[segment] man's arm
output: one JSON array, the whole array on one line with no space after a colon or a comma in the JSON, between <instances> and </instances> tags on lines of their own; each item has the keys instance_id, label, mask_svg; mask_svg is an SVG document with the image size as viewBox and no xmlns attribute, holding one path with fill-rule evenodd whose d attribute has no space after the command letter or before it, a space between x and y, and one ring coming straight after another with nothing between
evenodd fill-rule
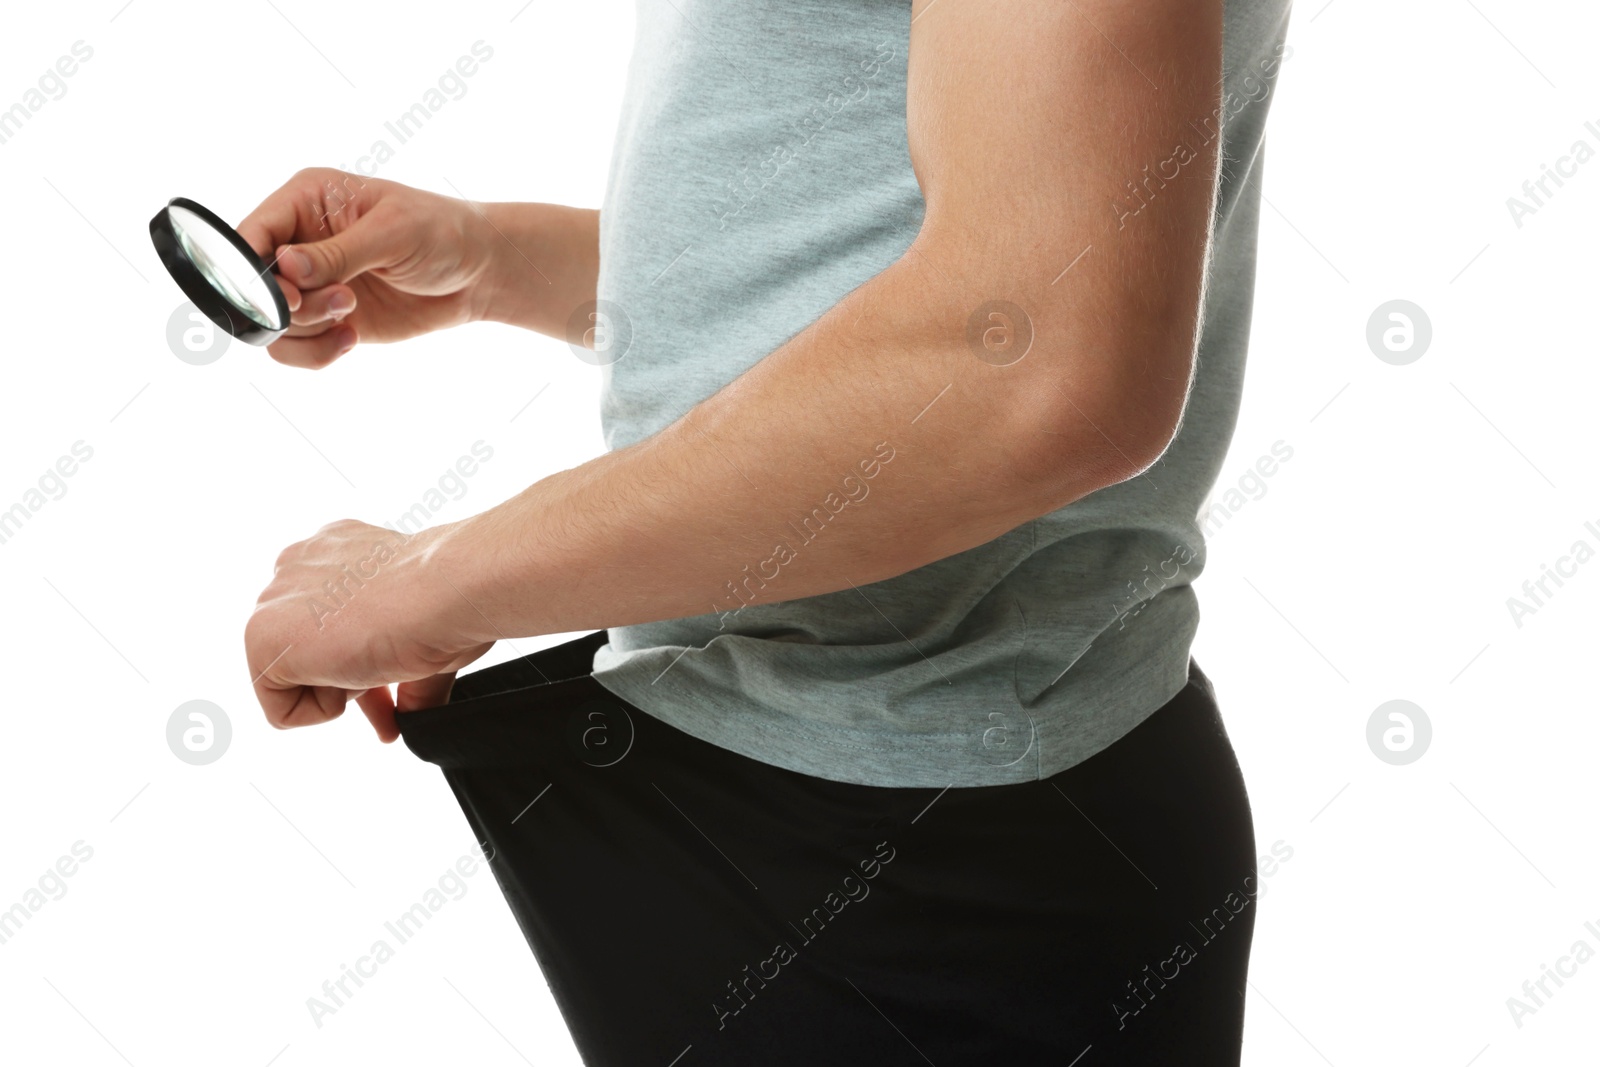
<instances>
[{"instance_id":1,"label":"man's arm","mask_svg":"<svg viewBox=\"0 0 1600 1067\"><path fill-rule=\"evenodd\" d=\"M1199 128L1219 113L1223 0L931 0L913 11L907 99L907 141L926 207L924 225L907 253L758 364L653 437L545 479L482 515L420 533L397 552L400 558L321 633L304 622L304 605L377 530L339 523L287 551L245 634L258 695L275 725L298 725L334 717L354 694L386 741L397 736L386 683L398 682L401 709L444 702L452 675L498 639L640 623L822 594L889 578L972 547L1147 468L1169 444L1181 417L1192 372L1217 175L1216 137ZM854 494L844 480L871 491L789 559L778 550L810 509ZM1025 356L1007 366L1007 327L1032 336ZM1022 308L1026 321L975 315L997 300Z\"/></svg>"},{"instance_id":2,"label":"man's arm","mask_svg":"<svg viewBox=\"0 0 1600 1067\"><path fill-rule=\"evenodd\" d=\"M925 224L910 250L796 337L657 436L542 481L495 509L449 528L433 550L437 565L475 606L459 622L482 640L638 623L815 595L885 579L980 544L1147 467L1165 449L1180 419L1191 374L1216 178L1215 137L1170 180L1147 178L1215 112L1221 79L1222 25L1220 0L934 0L914 12L908 74L908 141L926 204ZM796 522L879 455L884 442L893 451L863 501L789 562L769 562ZM993 300L1019 305L1031 321L1032 345L1020 362L998 367L975 354L967 329L974 312ZM1128 183L1138 183L1150 206L1132 218L1117 203L1136 205Z\"/></svg>"}]
</instances>

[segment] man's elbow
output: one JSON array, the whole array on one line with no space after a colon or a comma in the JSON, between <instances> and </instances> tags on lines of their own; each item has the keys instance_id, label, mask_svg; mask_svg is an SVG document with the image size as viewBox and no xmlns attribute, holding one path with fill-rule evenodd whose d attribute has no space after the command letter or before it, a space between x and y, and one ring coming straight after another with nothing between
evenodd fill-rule
<instances>
[{"instance_id":1,"label":"man's elbow","mask_svg":"<svg viewBox=\"0 0 1600 1067\"><path fill-rule=\"evenodd\" d=\"M1178 330L1156 341L1147 334L1136 343L1101 349L1093 359L1083 354L1045 371L1053 379L1040 389L1036 382L1017 406L1022 415L1010 428L1020 469L1045 508L1051 511L1098 490L1135 478L1156 464L1175 440L1186 408L1194 364L1194 333Z\"/></svg>"}]
</instances>

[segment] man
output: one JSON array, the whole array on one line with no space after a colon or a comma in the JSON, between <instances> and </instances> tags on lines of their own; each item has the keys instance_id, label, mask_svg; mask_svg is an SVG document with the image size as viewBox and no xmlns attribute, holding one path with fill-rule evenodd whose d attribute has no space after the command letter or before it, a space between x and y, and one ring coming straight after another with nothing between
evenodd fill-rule
<instances>
[{"instance_id":1,"label":"man","mask_svg":"<svg viewBox=\"0 0 1600 1067\"><path fill-rule=\"evenodd\" d=\"M1217 475L1237 411L1249 320L1262 133L1287 21L1286 0L811 0L642 3L606 201L598 212L535 204L471 205L386 182L306 170L267 199L240 227L258 252L275 255L296 325L269 350L282 363L320 368L361 341L388 342L471 320L496 320L579 341L603 374L607 455L544 479L484 514L407 536L346 519L285 550L246 630L248 663L269 722L285 728L330 720L354 697L379 733L444 768L588 1062L939 1063L1238 1063L1255 868L1247 800L1206 679L1188 657L1198 613L1190 583L1205 560L1196 512ZM591 637L455 680L498 639L588 630ZM332 589L342 605L331 617L307 609Z\"/></svg>"}]
</instances>

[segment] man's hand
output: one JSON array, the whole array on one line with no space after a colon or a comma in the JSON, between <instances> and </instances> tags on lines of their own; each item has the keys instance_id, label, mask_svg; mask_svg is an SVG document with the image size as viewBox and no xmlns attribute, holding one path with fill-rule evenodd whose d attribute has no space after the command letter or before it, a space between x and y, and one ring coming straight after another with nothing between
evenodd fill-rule
<instances>
[{"instance_id":1,"label":"man's hand","mask_svg":"<svg viewBox=\"0 0 1600 1067\"><path fill-rule=\"evenodd\" d=\"M465 202L386 181L323 168L302 169L261 203L237 228L256 253L273 262L292 314L290 331L267 349L274 359L290 365L313 368L327 365L359 341L392 342L480 318L477 286L490 267L490 242L498 239L482 217Z\"/></svg>"},{"instance_id":2,"label":"man's hand","mask_svg":"<svg viewBox=\"0 0 1600 1067\"><path fill-rule=\"evenodd\" d=\"M550 334L563 330L573 310L594 295L598 258L598 212L538 204L477 204L328 168L302 170L264 200L237 228L253 249L273 264L291 311L291 328L267 350L275 360L308 369L326 366L360 341L387 343L476 320L508 321Z\"/></svg>"},{"instance_id":3,"label":"man's hand","mask_svg":"<svg viewBox=\"0 0 1600 1067\"><path fill-rule=\"evenodd\" d=\"M484 654L493 644L461 638L451 619L473 611L444 575L430 564L433 549L453 528L436 527L413 536L351 520L332 523L283 551L245 629L246 653L256 693L270 723L281 729L323 722L340 716L354 696L384 743L399 737L394 712L446 703L456 672ZM392 696L387 685L399 683Z\"/></svg>"}]
</instances>

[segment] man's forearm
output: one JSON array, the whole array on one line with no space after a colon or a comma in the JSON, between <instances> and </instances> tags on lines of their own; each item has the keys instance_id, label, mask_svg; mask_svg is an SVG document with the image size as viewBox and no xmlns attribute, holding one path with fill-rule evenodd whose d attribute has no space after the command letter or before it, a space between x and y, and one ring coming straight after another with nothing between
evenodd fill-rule
<instances>
[{"instance_id":1,"label":"man's forearm","mask_svg":"<svg viewBox=\"0 0 1600 1067\"><path fill-rule=\"evenodd\" d=\"M1113 370L1127 361L1087 359L1103 339L1062 304L1034 306L1032 351L1017 363L1000 367L980 359L968 342L968 318L981 299L961 274L955 246L908 253L766 359L654 437L541 481L501 506L441 530L431 555L445 582L435 593L456 626L484 640L640 623L810 596L880 581L977 545L1143 468L1163 446L1140 421L1118 416L1115 398L1129 387ZM1152 323L1147 352L1172 350L1165 323Z\"/></svg>"},{"instance_id":2,"label":"man's forearm","mask_svg":"<svg viewBox=\"0 0 1600 1067\"><path fill-rule=\"evenodd\" d=\"M564 340L573 311L595 297L599 258L598 211L552 204L504 202L474 205L477 216L490 228L481 236L491 264L481 298L480 318L515 325Z\"/></svg>"}]
</instances>

